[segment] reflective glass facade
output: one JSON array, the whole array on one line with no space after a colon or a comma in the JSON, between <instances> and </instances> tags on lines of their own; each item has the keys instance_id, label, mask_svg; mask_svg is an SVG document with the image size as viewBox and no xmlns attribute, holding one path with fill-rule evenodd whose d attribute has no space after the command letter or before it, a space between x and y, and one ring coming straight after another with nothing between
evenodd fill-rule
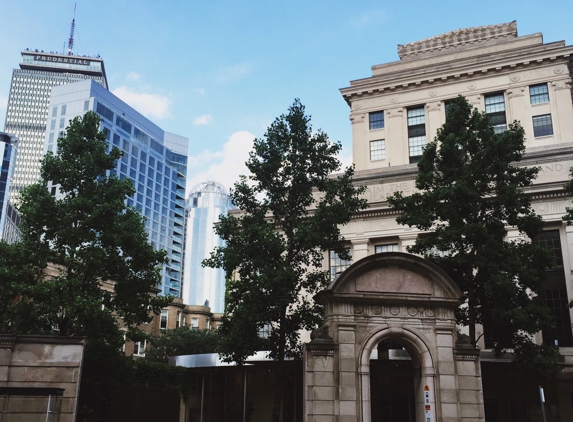
<instances>
[{"instance_id":1,"label":"reflective glass facade","mask_svg":"<svg viewBox=\"0 0 573 422\"><path fill-rule=\"evenodd\" d=\"M206 268L202 267L201 262L208 257L215 247L224 246L224 241L214 233L214 224L219 221L219 216L226 213L233 208L230 198L225 188L214 180L196 185L192 190L188 198L186 208L186 229L183 292L183 302L190 305L206 305L207 300L212 313L224 313L225 275L223 269Z\"/></svg>"},{"instance_id":2,"label":"reflective glass facade","mask_svg":"<svg viewBox=\"0 0 573 422\"><path fill-rule=\"evenodd\" d=\"M14 178L10 193L10 199L13 204L18 192L23 188L38 181L40 177L40 162L43 152L43 145L48 117L48 108L52 87L88 79L94 79L100 84L107 88L107 82L102 58L93 58L78 56L69 56L28 50L22 52L22 62L19 69L14 69L8 101L4 130L17 136L19 140L19 152L16 160Z\"/></svg>"},{"instance_id":3,"label":"reflective glass facade","mask_svg":"<svg viewBox=\"0 0 573 422\"><path fill-rule=\"evenodd\" d=\"M9 202L9 191L14 172L15 163L17 154L17 147L18 143L16 137L12 135L0 132L0 238L10 242L17 240L20 236L17 227L19 221L19 217L15 209Z\"/></svg>"},{"instance_id":4,"label":"reflective glass facade","mask_svg":"<svg viewBox=\"0 0 573 422\"><path fill-rule=\"evenodd\" d=\"M123 151L124 155L110 173L122 179L131 179L136 191L134 195L126 199L127 205L137 208L146 219L145 223L150 242L154 248L166 250L170 261L162 269L161 293L174 295L180 298L181 288L186 179L188 146L188 139L164 131L93 80L88 80L53 88L48 113L49 123L44 142L44 151L57 152L57 140L63 129L59 128L60 119L64 119L64 127L68 126L70 120L90 110L100 114L102 130L107 132L110 151L114 146ZM58 196L57 187L49 185L49 189ZM52 129L51 121L56 121Z\"/></svg>"}]
</instances>

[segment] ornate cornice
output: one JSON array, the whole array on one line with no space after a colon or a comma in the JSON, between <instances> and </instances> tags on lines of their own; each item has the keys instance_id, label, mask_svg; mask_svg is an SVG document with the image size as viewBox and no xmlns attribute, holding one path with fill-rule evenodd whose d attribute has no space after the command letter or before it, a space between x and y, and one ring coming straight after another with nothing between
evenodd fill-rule
<instances>
[{"instance_id":1,"label":"ornate cornice","mask_svg":"<svg viewBox=\"0 0 573 422\"><path fill-rule=\"evenodd\" d=\"M460 29L414 42L402 45L398 45L398 54L401 59L408 57L417 55L428 52L438 51L444 49L453 48L465 45L484 42L493 39L508 37L517 37L517 27L516 20L508 23Z\"/></svg>"}]
</instances>

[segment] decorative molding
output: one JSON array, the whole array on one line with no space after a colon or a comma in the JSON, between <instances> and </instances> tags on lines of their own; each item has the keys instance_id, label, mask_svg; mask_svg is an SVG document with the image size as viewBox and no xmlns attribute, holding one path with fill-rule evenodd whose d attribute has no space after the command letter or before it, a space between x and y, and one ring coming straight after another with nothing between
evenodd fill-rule
<instances>
[{"instance_id":1,"label":"decorative molding","mask_svg":"<svg viewBox=\"0 0 573 422\"><path fill-rule=\"evenodd\" d=\"M426 106L427 110L430 111L441 111L442 101L434 101L436 102L427 103Z\"/></svg>"},{"instance_id":2,"label":"decorative molding","mask_svg":"<svg viewBox=\"0 0 573 422\"><path fill-rule=\"evenodd\" d=\"M507 90L509 100L510 99L524 96L525 94L526 87L524 86L521 86L513 88Z\"/></svg>"},{"instance_id":3,"label":"decorative molding","mask_svg":"<svg viewBox=\"0 0 573 422\"><path fill-rule=\"evenodd\" d=\"M398 45L398 52L400 59L424 53L459 47L467 44L471 44L483 42L493 39L508 37L517 37L517 25L515 20L511 22L493 25L474 27L455 30L450 32L403 45Z\"/></svg>"},{"instance_id":4,"label":"decorative molding","mask_svg":"<svg viewBox=\"0 0 573 422\"><path fill-rule=\"evenodd\" d=\"M404 109L402 108L395 108L393 109L389 109L385 111L386 114L388 118L403 117L403 113Z\"/></svg>"},{"instance_id":5,"label":"decorative molding","mask_svg":"<svg viewBox=\"0 0 573 422\"><path fill-rule=\"evenodd\" d=\"M554 91L568 89L566 90L571 90L571 86L572 82L571 78L567 78L567 79L560 80L551 82Z\"/></svg>"}]
</instances>

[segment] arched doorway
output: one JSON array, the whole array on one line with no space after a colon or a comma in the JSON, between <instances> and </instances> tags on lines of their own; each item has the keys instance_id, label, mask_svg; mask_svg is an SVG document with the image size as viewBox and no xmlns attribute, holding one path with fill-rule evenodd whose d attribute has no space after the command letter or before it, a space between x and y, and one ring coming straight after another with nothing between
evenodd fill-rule
<instances>
[{"instance_id":1,"label":"arched doorway","mask_svg":"<svg viewBox=\"0 0 573 422\"><path fill-rule=\"evenodd\" d=\"M483 403L478 355L473 348L469 354L455 346L456 326L454 311L460 302L461 293L448 276L428 261L410 254L392 252L372 255L353 264L334 282L314 298L325 307L325 326L305 348L305 421L338 417L342 420L368 422L426 422L463 420L463 414L472 415L473 420L483 421ZM400 346L402 351L389 353L389 342Z\"/></svg>"}]
</instances>

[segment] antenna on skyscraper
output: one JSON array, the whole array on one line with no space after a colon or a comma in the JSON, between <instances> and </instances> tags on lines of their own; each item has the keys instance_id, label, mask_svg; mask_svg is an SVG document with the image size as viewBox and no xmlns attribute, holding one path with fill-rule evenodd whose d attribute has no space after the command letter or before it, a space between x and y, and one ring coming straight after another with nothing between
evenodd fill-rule
<instances>
[{"instance_id":1,"label":"antenna on skyscraper","mask_svg":"<svg viewBox=\"0 0 573 422\"><path fill-rule=\"evenodd\" d=\"M72 55L73 43L74 32L75 26L75 20L76 4L74 4L74 12L73 19L71 24L70 37L68 43L68 55Z\"/></svg>"}]
</instances>

